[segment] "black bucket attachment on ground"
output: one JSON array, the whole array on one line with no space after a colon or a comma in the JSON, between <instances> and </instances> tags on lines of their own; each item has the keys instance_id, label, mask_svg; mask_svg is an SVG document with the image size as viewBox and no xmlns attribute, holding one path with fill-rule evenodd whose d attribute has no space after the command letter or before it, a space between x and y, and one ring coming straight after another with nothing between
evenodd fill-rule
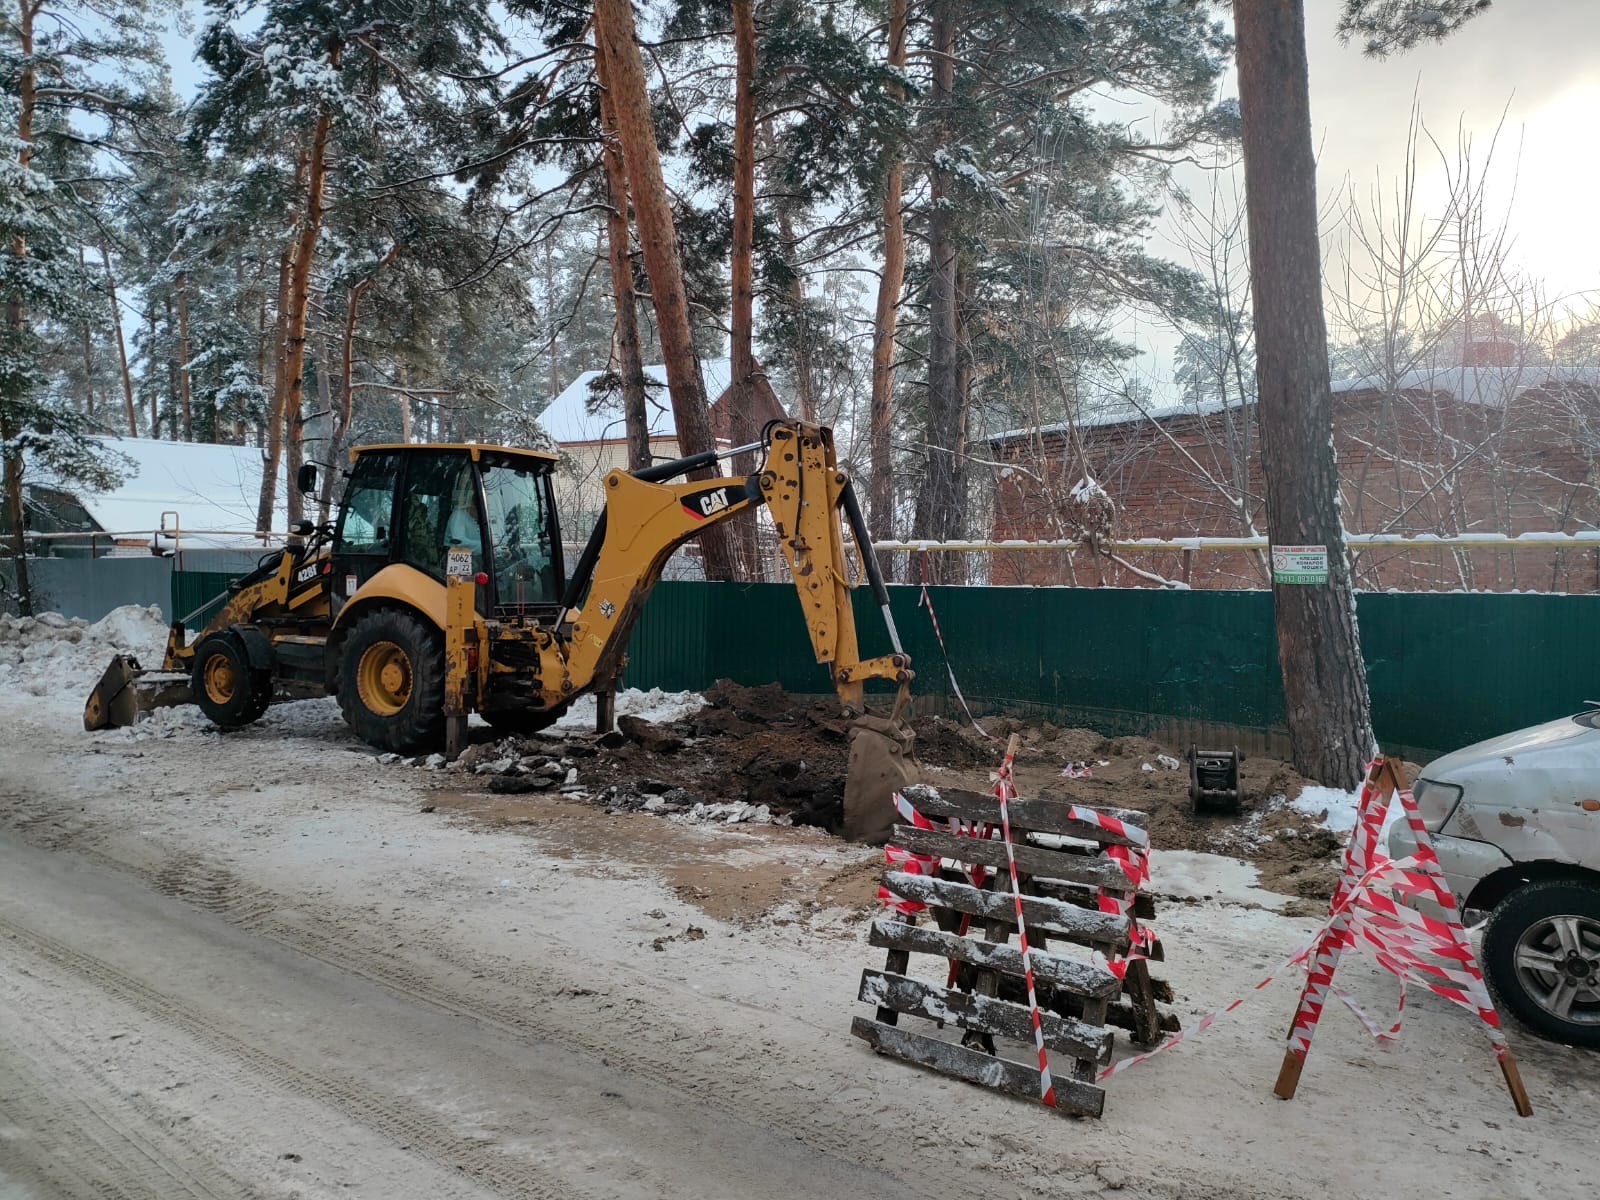
<instances>
[{"instance_id":1,"label":"black bucket attachment on ground","mask_svg":"<svg viewBox=\"0 0 1600 1200\"><path fill-rule=\"evenodd\" d=\"M1227 750L1200 750L1192 744L1187 756L1190 766L1190 783L1189 794L1195 815L1207 812L1239 813L1241 804L1240 765L1242 757L1237 747Z\"/></svg>"},{"instance_id":2,"label":"black bucket attachment on ground","mask_svg":"<svg viewBox=\"0 0 1600 1200\"><path fill-rule=\"evenodd\" d=\"M192 702L189 676L179 672L145 672L133 655L116 655L89 696L84 712L84 728L89 731L133 725L141 712Z\"/></svg>"}]
</instances>

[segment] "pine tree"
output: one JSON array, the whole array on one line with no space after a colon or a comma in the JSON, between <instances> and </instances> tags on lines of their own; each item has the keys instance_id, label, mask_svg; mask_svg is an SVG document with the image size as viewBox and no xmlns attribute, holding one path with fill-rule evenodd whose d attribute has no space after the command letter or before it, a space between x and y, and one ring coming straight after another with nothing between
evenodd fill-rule
<instances>
[{"instance_id":1,"label":"pine tree","mask_svg":"<svg viewBox=\"0 0 1600 1200\"><path fill-rule=\"evenodd\" d=\"M916 228L928 250L916 284L926 297L923 472L914 521L915 536L943 539L959 536L968 507L965 467L975 378L1003 396L1019 364L1051 363L1055 406L1072 406L1074 379L1129 352L1097 332L1098 316L1127 303L1189 306L1197 296L1193 278L1145 252L1143 242L1166 161L1200 143L1230 136L1229 113L1210 104L1229 49L1228 35L1199 0L1159 5L1113 0L1085 5L1036 4L1023 7L977 0L939 0L931 6L917 57L929 64L912 140L913 155L926 164L928 199ZM1175 114L1160 138L1093 119L1086 99L1100 87L1158 99ZM1050 335L1034 348L1004 335L1007 326Z\"/></svg>"},{"instance_id":2,"label":"pine tree","mask_svg":"<svg viewBox=\"0 0 1600 1200\"><path fill-rule=\"evenodd\" d=\"M130 145L132 125L145 113L143 69L158 58L142 0L79 0L77 20L65 21L45 9L42 0L21 0L0 21L0 116L5 134L0 163L0 295L5 315L0 330L0 465L3 469L4 523L10 532L18 605L23 614L31 612L32 600L27 567L23 483L25 467L34 466L62 479L104 487L114 482L117 464L88 439L95 427L67 396L51 389L41 369L47 332L68 339L89 319L83 300L93 290L79 257L80 234L95 189L64 168L82 164L86 142L103 152L108 173L121 169L121 154Z\"/></svg>"},{"instance_id":3,"label":"pine tree","mask_svg":"<svg viewBox=\"0 0 1600 1200\"><path fill-rule=\"evenodd\" d=\"M1374 747L1368 690L1355 619L1354 597L1340 507L1338 475L1332 440L1332 402L1324 312L1303 13L1300 0L1238 0L1235 9L1257 365L1257 390L1268 529L1274 544L1326 547L1329 579L1322 585L1273 584L1274 604L1287 720L1296 770L1325 785L1355 788Z\"/></svg>"},{"instance_id":4,"label":"pine tree","mask_svg":"<svg viewBox=\"0 0 1600 1200\"><path fill-rule=\"evenodd\" d=\"M713 449L707 401L697 362L675 222L669 204L650 112L645 78L629 0L595 0L594 33L610 87L632 204L637 217L638 235L650 283L680 449L687 455ZM734 577L734 559L727 529L719 526L708 529L701 539L707 579L726 580Z\"/></svg>"},{"instance_id":5,"label":"pine tree","mask_svg":"<svg viewBox=\"0 0 1600 1200\"><path fill-rule=\"evenodd\" d=\"M325 217L339 198L339 171L360 167L359 157L341 158L340 145L371 144L395 119L432 126L439 145L450 127L457 142L468 115L494 99L490 76L484 69L484 54L504 44L488 0L272 0L260 6L261 24L247 31L236 0L208 0L212 18L201 41L201 57L213 72L195 106L196 132L236 157L276 165L280 179L294 181L288 188L290 222L278 262L274 378L258 523L264 529L270 523L281 456L292 476L301 456L310 302ZM289 519L300 517L301 496L289 489Z\"/></svg>"},{"instance_id":6,"label":"pine tree","mask_svg":"<svg viewBox=\"0 0 1600 1200\"><path fill-rule=\"evenodd\" d=\"M1489 8L1492 0L1343 0L1338 29L1342 39L1359 41L1367 54L1377 57L1409 49L1423 41L1436 41L1448 36L1467 21Z\"/></svg>"}]
</instances>

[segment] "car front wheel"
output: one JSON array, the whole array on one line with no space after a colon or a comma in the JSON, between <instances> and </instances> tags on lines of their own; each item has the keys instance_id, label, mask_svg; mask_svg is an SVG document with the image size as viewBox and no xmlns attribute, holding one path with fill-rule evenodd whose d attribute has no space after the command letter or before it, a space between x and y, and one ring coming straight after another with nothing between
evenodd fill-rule
<instances>
[{"instance_id":1,"label":"car front wheel","mask_svg":"<svg viewBox=\"0 0 1600 1200\"><path fill-rule=\"evenodd\" d=\"M1500 1004L1536 1033L1569 1044L1600 1048L1600 887L1573 879L1531 883L1511 893L1492 911L1483 939L1483 960L1489 984Z\"/></svg>"}]
</instances>

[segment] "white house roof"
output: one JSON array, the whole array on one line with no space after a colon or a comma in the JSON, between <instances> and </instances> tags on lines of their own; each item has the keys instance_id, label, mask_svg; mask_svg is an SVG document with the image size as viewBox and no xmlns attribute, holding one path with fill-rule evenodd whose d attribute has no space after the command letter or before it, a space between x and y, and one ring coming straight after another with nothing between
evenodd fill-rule
<instances>
[{"instance_id":1,"label":"white house roof","mask_svg":"<svg viewBox=\"0 0 1600 1200\"><path fill-rule=\"evenodd\" d=\"M1411 370L1398 376L1392 384L1394 392L1423 391L1446 393L1465 402L1488 407L1504 407L1509 400L1527 391L1565 385L1600 386L1600 370L1590 367L1575 368L1527 365L1507 367L1465 367L1461 366ZM1384 390L1386 383L1382 376L1372 375L1335 381L1331 386L1334 394Z\"/></svg>"},{"instance_id":2,"label":"white house roof","mask_svg":"<svg viewBox=\"0 0 1600 1200\"><path fill-rule=\"evenodd\" d=\"M1527 391L1572 384L1600 389L1600 369L1591 367L1571 368L1552 366L1493 367L1456 367L1411 370L1398 376L1392 385L1395 392L1422 391L1446 393L1465 402L1486 407L1503 407L1511 399ZM1075 423L1081 429L1211 415L1238 404L1213 400L1140 409L1123 403L1086 413ZM1071 428L1066 422L1005 431L991 436L988 441L997 444L1036 436L1064 433ZM1353 377L1331 382L1331 391L1334 395L1383 390L1386 382L1379 375Z\"/></svg>"},{"instance_id":3,"label":"white house roof","mask_svg":"<svg viewBox=\"0 0 1600 1200\"><path fill-rule=\"evenodd\" d=\"M254 530L264 463L261 451L255 447L166 441L153 439L104 437L92 439L133 462L119 487L103 492L88 491L75 484L51 480L41 471L37 481L73 494L101 529L113 533L151 533L161 527L163 513L175 513L180 529L224 532L235 536L205 536L196 539L209 546L258 545L249 535ZM287 524L285 480L279 478L272 530L282 532Z\"/></svg>"},{"instance_id":4,"label":"white house roof","mask_svg":"<svg viewBox=\"0 0 1600 1200\"><path fill-rule=\"evenodd\" d=\"M625 430L620 391L614 387L598 398L590 389L590 383L606 373L601 371L588 371L583 373L549 402L537 418L540 424L558 445L625 440ZM652 438L675 438L675 422L668 393L665 366L657 364L643 368L647 378L646 401L649 433ZM728 388L731 378L731 362L727 359L701 360L701 372L708 404L713 403Z\"/></svg>"}]
</instances>

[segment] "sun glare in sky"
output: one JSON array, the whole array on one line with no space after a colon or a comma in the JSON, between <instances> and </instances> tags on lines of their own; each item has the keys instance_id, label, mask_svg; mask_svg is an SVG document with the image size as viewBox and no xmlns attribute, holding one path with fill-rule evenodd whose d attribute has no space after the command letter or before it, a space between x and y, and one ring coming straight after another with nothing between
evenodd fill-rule
<instances>
[{"instance_id":1,"label":"sun glare in sky","mask_svg":"<svg viewBox=\"0 0 1600 1200\"><path fill-rule=\"evenodd\" d=\"M1552 298L1577 298L1581 308L1586 300L1600 298L1600 234L1600 142L1595 133L1600 106L1600 82L1568 89L1529 114L1521 131L1520 163L1507 152L1504 169L1517 168L1516 193L1511 212L1511 226L1517 238L1512 257L1536 278L1543 278ZM1515 150L1515 140L1506 149Z\"/></svg>"}]
</instances>

